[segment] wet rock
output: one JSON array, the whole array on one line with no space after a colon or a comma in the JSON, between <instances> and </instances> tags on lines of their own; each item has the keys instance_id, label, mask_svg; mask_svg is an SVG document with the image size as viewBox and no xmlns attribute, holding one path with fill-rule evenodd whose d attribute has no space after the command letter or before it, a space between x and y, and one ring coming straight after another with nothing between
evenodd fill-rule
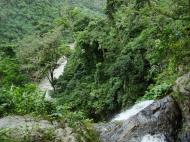
<instances>
[{"instance_id":1,"label":"wet rock","mask_svg":"<svg viewBox=\"0 0 190 142\"><path fill-rule=\"evenodd\" d=\"M67 126L66 126L63 128L60 126L58 122L52 122L45 120L37 120L31 117L17 116L9 116L0 119L0 130L4 130L7 138L19 141L39 142L47 142L45 141L52 142L77 142L77 136L73 131L73 129Z\"/></svg>"},{"instance_id":2,"label":"wet rock","mask_svg":"<svg viewBox=\"0 0 190 142\"><path fill-rule=\"evenodd\" d=\"M180 131L178 141L181 142L190 142L190 73L188 73L182 76L177 79L175 84L173 88L174 92L178 98L177 99L179 105L182 112L182 116L183 120L182 119L183 124L181 132Z\"/></svg>"},{"instance_id":3,"label":"wet rock","mask_svg":"<svg viewBox=\"0 0 190 142\"><path fill-rule=\"evenodd\" d=\"M99 124L95 125L95 127L96 131L100 134L101 140L104 142L140 142L144 139L146 135L162 135L165 140L165 142L172 142L176 141L177 131L180 125L181 119L181 114L177 104L176 103L172 98L168 96L160 100L155 101L137 114L124 121L118 121L112 122L105 124Z\"/></svg>"}]
</instances>

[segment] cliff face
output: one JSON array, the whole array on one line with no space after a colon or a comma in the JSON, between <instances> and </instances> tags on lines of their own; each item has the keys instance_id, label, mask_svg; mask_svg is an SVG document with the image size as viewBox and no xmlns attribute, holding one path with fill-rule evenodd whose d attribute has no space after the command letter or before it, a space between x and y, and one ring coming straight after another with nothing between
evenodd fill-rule
<instances>
[{"instance_id":1,"label":"cliff face","mask_svg":"<svg viewBox=\"0 0 190 142\"><path fill-rule=\"evenodd\" d=\"M180 109L182 112L182 124L181 131L179 135L179 141L182 142L189 142L190 140L190 73L187 73L176 80L176 84L173 88L176 98L180 107Z\"/></svg>"}]
</instances>

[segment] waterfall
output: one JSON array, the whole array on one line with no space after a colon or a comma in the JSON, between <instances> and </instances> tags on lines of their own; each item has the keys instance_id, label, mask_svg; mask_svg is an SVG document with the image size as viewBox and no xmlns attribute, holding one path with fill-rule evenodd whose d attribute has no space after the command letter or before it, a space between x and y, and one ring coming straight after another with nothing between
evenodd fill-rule
<instances>
[{"instance_id":1,"label":"waterfall","mask_svg":"<svg viewBox=\"0 0 190 142\"><path fill-rule=\"evenodd\" d=\"M43 79L39 85L39 89L44 92L45 92L45 100L48 101L52 101L53 99L51 96L51 95L53 92L53 87L52 87L50 82L49 81L47 77ZM57 62L58 67L53 71L53 75L55 79L57 79L63 74L65 66L66 66L67 62L67 58L64 56L60 58Z\"/></svg>"},{"instance_id":2,"label":"waterfall","mask_svg":"<svg viewBox=\"0 0 190 142\"><path fill-rule=\"evenodd\" d=\"M67 63L67 58L65 57L61 57L57 62L58 67L53 71L53 75L55 79L57 79L63 74L65 66ZM41 82L39 85L40 90L42 91L53 90L53 88L50 83L47 77L45 77Z\"/></svg>"},{"instance_id":3,"label":"waterfall","mask_svg":"<svg viewBox=\"0 0 190 142\"><path fill-rule=\"evenodd\" d=\"M113 121L121 121L126 120L135 115L144 109L148 106L150 105L155 101L153 100L145 100L147 101L143 101L134 105L133 107L123 112L122 112L114 117L112 120Z\"/></svg>"},{"instance_id":4,"label":"waterfall","mask_svg":"<svg viewBox=\"0 0 190 142\"><path fill-rule=\"evenodd\" d=\"M153 135L147 134L149 135L145 135L142 139L141 142L166 142L165 137L165 136L161 134Z\"/></svg>"},{"instance_id":5,"label":"waterfall","mask_svg":"<svg viewBox=\"0 0 190 142\"><path fill-rule=\"evenodd\" d=\"M111 121L113 122L118 121L125 121L129 119L133 116L137 114L150 105L155 101L153 100L145 100L147 101L143 101L136 104L134 106L127 110L123 112L122 112L114 117ZM165 137L165 136L161 134L154 135L147 134L147 135L142 136L144 137L140 137L139 142L166 142Z\"/></svg>"},{"instance_id":6,"label":"waterfall","mask_svg":"<svg viewBox=\"0 0 190 142\"><path fill-rule=\"evenodd\" d=\"M57 62L57 63L59 66L54 70L53 75L54 73L54 78L58 79L62 74L63 74L65 66L67 63L67 59L64 55L64 57L61 57Z\"/></svg>"},{"instance_id":7,"label":"waterfall","mask_svg":"<svg viewBox=\"0 0 190 142\"><path fill-rule=\"evenodd\" d=\"M54 99L51 96L51 95L53 92L53 88L47 77L43 79L39 85L39 89L43 92L45 92L45 100L47 101L51 101ZM67 59L64 55L63 57L59 58L57 62L58 67L53 71L53 75L55 79L59 79L59 77L63 74L65 67L67 63ZM76 43L70 43L69 45L68 43L68 48L71 48L69 49L74 50L76 45Z\"/></svg>"}]
</instances>

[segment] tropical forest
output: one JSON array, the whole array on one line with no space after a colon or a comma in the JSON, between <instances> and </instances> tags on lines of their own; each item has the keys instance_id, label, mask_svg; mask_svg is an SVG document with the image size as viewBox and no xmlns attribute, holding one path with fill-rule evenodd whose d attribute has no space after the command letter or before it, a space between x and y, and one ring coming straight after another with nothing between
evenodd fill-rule
<instances>
[{"instance_id":1,"label":"tropical forest","mask_svg":"<svg viewBox=\"0 0 190 142\"><path fill-rule=\"evenodd\" d=\"M190 0L0 0L0 142L190 142Z\"/></svg>"}]
</instances>

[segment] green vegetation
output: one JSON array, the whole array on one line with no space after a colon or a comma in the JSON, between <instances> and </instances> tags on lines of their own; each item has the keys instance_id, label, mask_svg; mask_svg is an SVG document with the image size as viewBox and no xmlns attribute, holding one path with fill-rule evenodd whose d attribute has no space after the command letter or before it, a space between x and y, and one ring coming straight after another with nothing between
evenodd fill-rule
<instances>
[{"instance_id":1,"label":"green vegetation","mask_svg":"<svg viewBox=\"0 0 190 142\"><path fill-rule=\"evenodd\" d=\"M138 100L145 99L155 99L160 98L170 93L172 85L178 76L189 71L190 65L189 61L190 57L190 23L189 4L187 0L156 0L152 1L148 0L109 0L105 1L99 0L92 2L88 0L75 0L61 1L45 0L41 1L37 0L29 1L25 0L21 1L15 0L4 1L0 2L2 11L0 15L0 51L0 109L1 115L18 114L26 114L47 115L53 118L63 118L72 123L82 120L102 121L107 119L116 112L133 104ZM51 80L51 83L54 88L56 103L48 104L44 101L44 95L40 93L34 84L39 83L40 80L55 69L57 60L64 55L68 58L68 63L62 76L57 80ZM76 49L73 51L68 48L68 44L76 42Z\"/></svg>"},{"instance_id":2,"label":"green vegetation","mask_svg":"<svg viewBox=\"0 0 190 142\"><path fill-rule=\"evenodd\" d=\"M1 104L0 109L1 116L9 114L18 114L22 115L30 113L39 114L44 115L42 114L46 112L44 111L51 112L51 107L49 106L48 105L46 109L46 104L44 101L43 97L44 97L41 93L37 91L36 86L32 84L26 84L25 86L21 87L12 86L9 88L1 88L0 94L1 92L0 101L1 99L0 104Z\"/></svg>"},{"instance_id":3,"label":"green vegetation","mask_svg":"<svg viewBox=\"0 0 190 142\"><path fill-rule=\"evenodd\" d=\"M27 1L9 0L11 1L1 1L0 4L1 12L0 17L1 21L0 26L0 107L1 117L8 115L23 115L30 114L43 117L48 117L49 119L60 118L64 118L65 116L73 122L79 119L79 120L86 119L83 113L79 111L76 113L70 112L67 106L60 104L58 105L53 102L51 103L44 101L45 94L39 90L37 85L41 79L53 73L53 71L56 67L57 60L64 55L69 58L73 54L72 50L68 48L68 44L75 42L75 36L74 31L83 30L84 27L88 25L88 17L100 17L104 16L103 9L105 1L97 2L99 1L89 2L88 0L84 1L73 0L61 1L63 0L54 1L45 0L41 1L35 0L31 2ZM55 88L56 81L51 75L49 79L51 84ZM79 16L82 19L78 19Z\"/></svg>"},{"instance_id":4,"label":"green vegetation","mask_svg":"<svg viewBox=\"0 0 190 142\"><path fill-rule=\"evenodd\" d=\"M59 104L64 104L72 112L83 112L87 118L92 118L96 121L103 120L105 119L115 112L134 103L137 100L141 98L151 99L159 98L168 94L173 83L177 76L188 71L189 65L189 57L190 51L188 47L189 43L189 34L188 30L189 24L188 1L181 1L177 2L172 0L167 1L130 1L126 2L121 0L120 1L108 0L106 10L107 17L90 17L84 18L77 13L74 18L77 22L74 27L80 27L73 30L77 43L76 51L69 59L65 72L57 82ZM85 26L81 28L81 24L85 22Z\"/></svg>"},{"instance_id":5,"label":"green vegetation","mask_svg":"<svg viewBox=\"0 0 190 142\"><path fill-rule=\"evenodd\" d=\"M149 90L148 88L148 91L146 91L144 97L143 95L143 99L147 100L148 99L157 99L163 97L164 95L168 95L171 90L171 86L173 85L164 83L159 85L153 85L153 88L151 85Z\"/></svg>"}]
</instances>

